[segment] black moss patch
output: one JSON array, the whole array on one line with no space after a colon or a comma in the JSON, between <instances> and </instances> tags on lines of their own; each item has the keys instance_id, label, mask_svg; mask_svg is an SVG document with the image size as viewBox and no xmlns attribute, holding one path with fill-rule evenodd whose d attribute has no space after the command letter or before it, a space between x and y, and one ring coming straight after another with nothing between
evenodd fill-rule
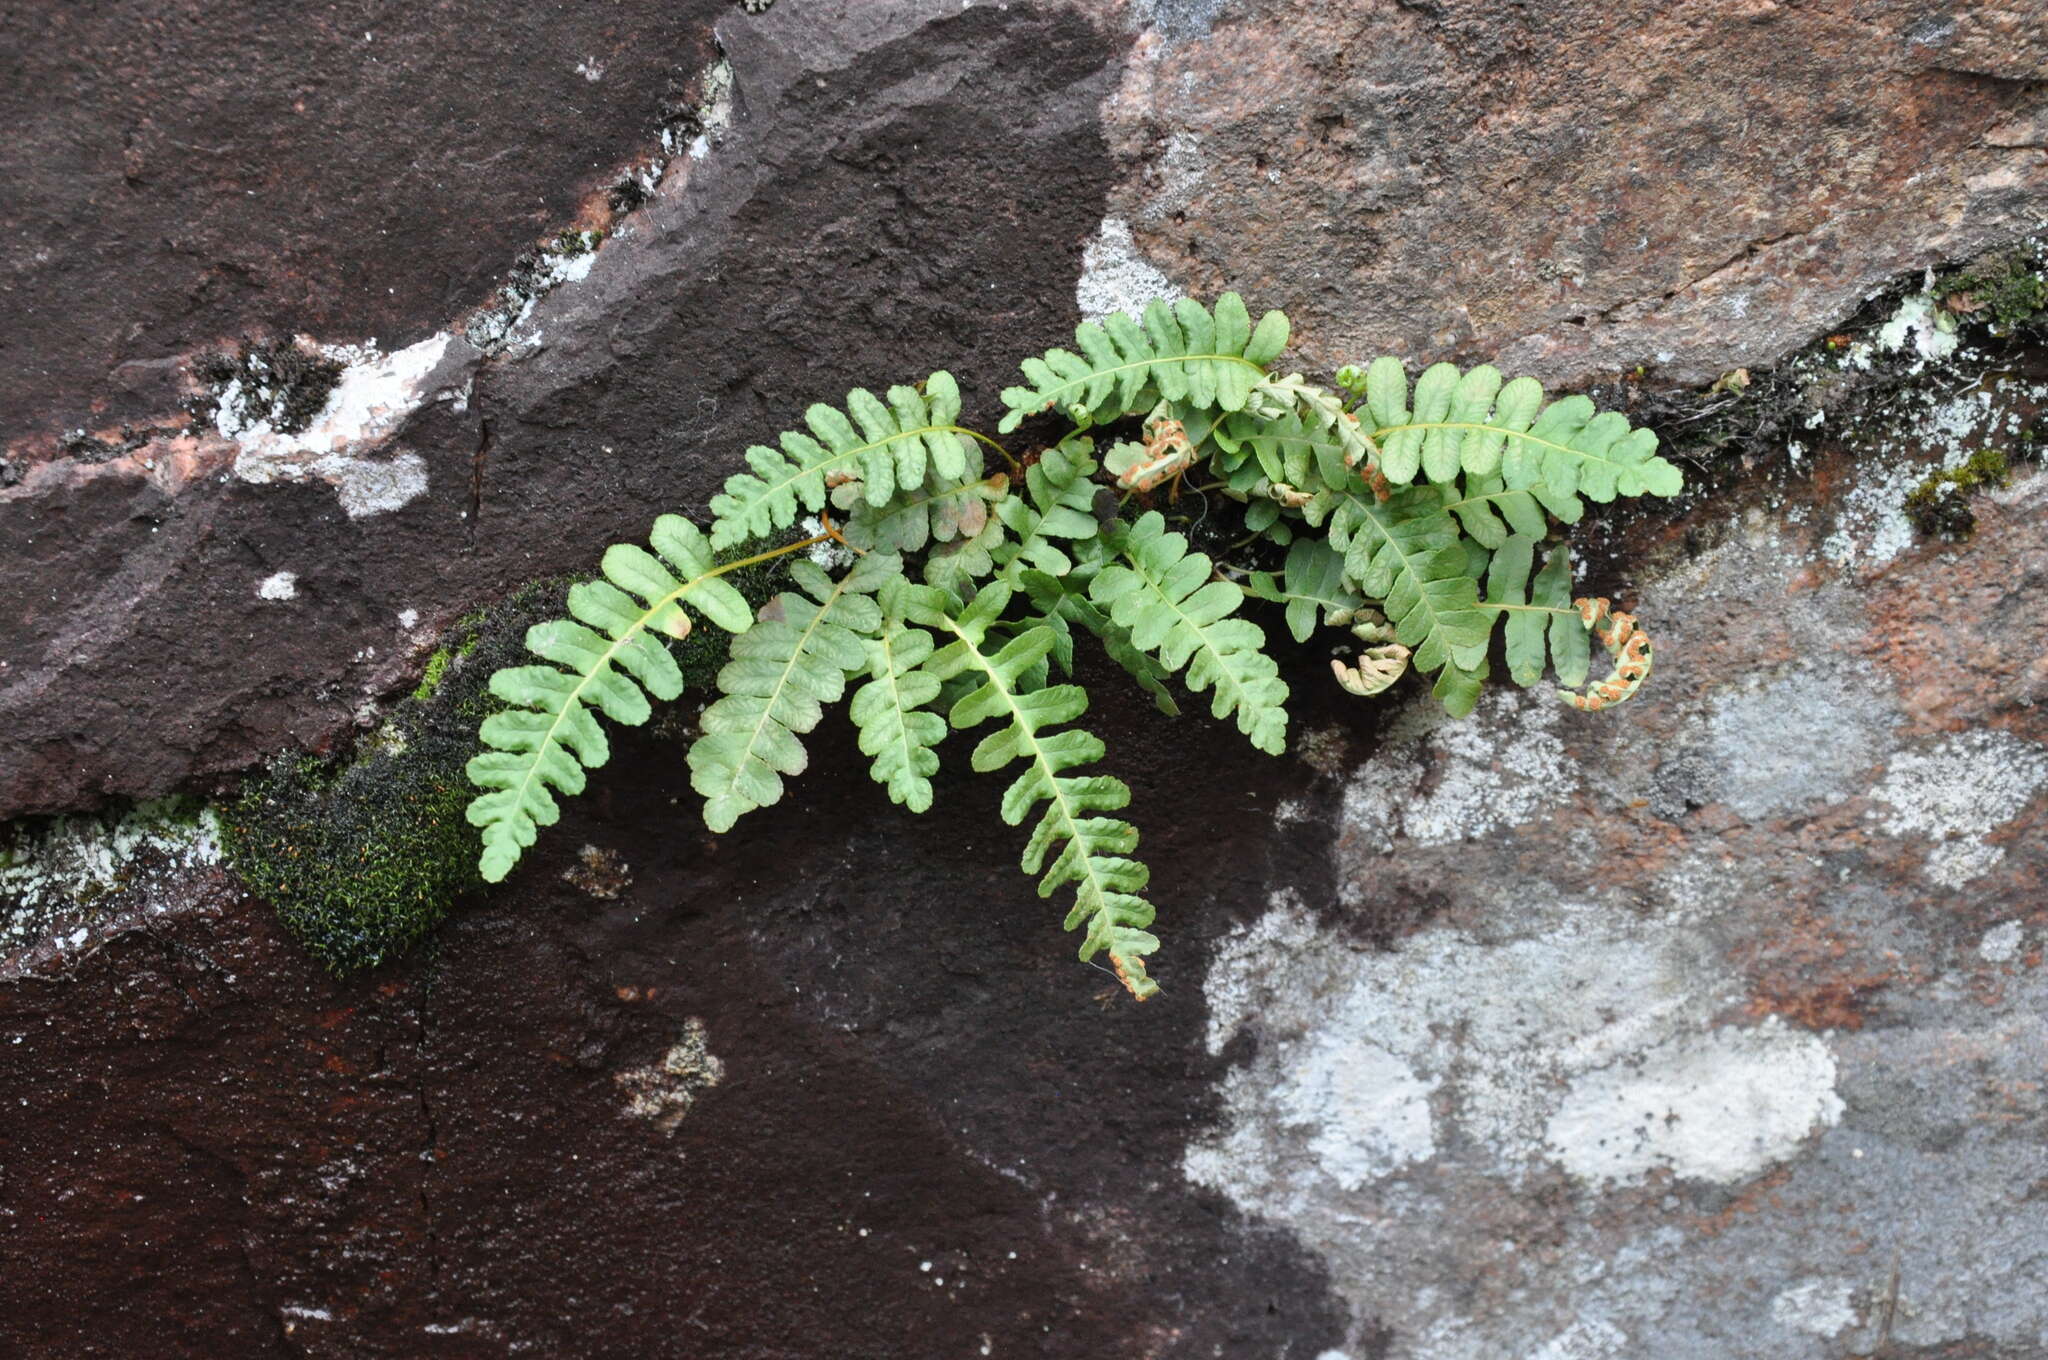
<instances>
[{"instance_id":1,"label":"black moss patch","mask_svg":"<svg viewBox=\"0 0 2048 1360\"><path fill-rule=\"evenodd\" d=\"M223 400L231 402L234 416L245 426L265 422L282 434L303 431L323 410L345 367L341 362L285 342L254 342L244 339L234 355L214 351L195 362L194 373L207 387L209 395L195 401L189 409L196 425L213 421Z\"/></svg>"}]
</instances>

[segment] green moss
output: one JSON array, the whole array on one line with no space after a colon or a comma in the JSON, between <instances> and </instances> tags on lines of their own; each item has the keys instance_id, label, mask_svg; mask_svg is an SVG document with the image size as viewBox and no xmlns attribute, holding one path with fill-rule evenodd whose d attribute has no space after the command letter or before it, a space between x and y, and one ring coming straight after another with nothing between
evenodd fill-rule
<instances>
[{"instance_id":1,"label":"green moss","mask_svg":"<svg viewBox=\"0 0 2048 1360\"><path fill-rule=\"evenodd\" d=\"M487 690L490 675L502 667L530 663L522 641L531 624L562 615L568 582L556 580L531 585L500 607L464 616L428 658L419 684L392 712L382 730L345 759L283 756L249 784L225 816L225 848L231 865L249 887L271 900L281 920L306 949L339 975L370 967L406 954L429 936L457 899L483 886L476 869L481 842L464 814L475 793L463 768L478 749L477 727L501 703ZM700 627L672 646L689 691L707 695L728 651L729 636L717 628ZM735 570L727 578L756 608L786 584L787 558ZM735 562L779 544L763 539L726 550L717 560Z\"/></svg>"},{"instance_id":2,"label":"green moss","mask_svg":"<svg viewBox=\"0 0 2048 1360\"><path fill-rule=\"evenodd\" d=\"M1963 269L1942 276L1933 292L1948 310L1988 323L1996 332L2006 332L2022 326L2041 323L2048 312L2048 275L2044 275L2042 260L2036 248L2022 247L1988 256Z\"/></svg>"},{"instance_id":3,"label":"green moss","mask_svg":"<svg viewBox=\"0 0 2048 1360\"><path fill-rule=\"evenodd\" d=\"M429 658L419 683L412 696L415 700L424 702L432 698L439 688L456 653L448 645L436 649Z\"/></svg>"},{"instance_id":4,"label":"green moss","mask_svg":"<svg viewBox=\"0 0 2048 1360\"><path fill-rule=\"evenodd\" d=\"M2002 451L1987 448L1979 451L1959 467L1935 471L1914 488L1903 501L1903 510L1922 533L1955 539L1966 538L1975 528L1975 517L1968 503L1974 493L1986 487L2001 487L2007 483L2011 469L2009 457Z\"/></svg>"},{"instance_id":5,"label":"green moss","mask_svg":"<svg viewBox=\"0 0 2048 1360\"><path fill-rule=\"evenodd\" d=\"M430 658L420 686L393 711L383 731L347 759L326 760L296 755L281 758L250 783L225 815L225 849L232 867L253 890L268 898L295 939L337 974L345 974L402 956L425 939L459 897L482 886L475 867L481 843L463 814L474 793L463 770L476 748L475 728L496 703L486 688L492 671L523 660L523 637L529 625L559 612L564 586L555 580L530 587L502 606L459 625Z\"/></svg>"}]
</instances>

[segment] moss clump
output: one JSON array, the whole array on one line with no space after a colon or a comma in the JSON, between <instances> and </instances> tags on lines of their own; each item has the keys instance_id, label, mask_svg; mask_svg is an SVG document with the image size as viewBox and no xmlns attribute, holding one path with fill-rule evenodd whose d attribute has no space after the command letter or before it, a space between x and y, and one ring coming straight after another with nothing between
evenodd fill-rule
<instances>
[{"instance_id":1,"label":"moss clump","mask_svg":"<svg viewBox=\"0 0 2048 1360\"><path fill-rule=\"evenodd\" d=\"M1927 477L1907 495L1902 506L1907 516L1921 533L1953 539L1966 538L1975 528L1975 518L1968 502L1974 493L1986 487L2003 487L2009 479L2012 464L2003 451L1987 448L1979 451L1959 467L1939 470Z\"/></svg>"},{"instance_id":2,"label":"moss clump","mask_svg":"<svg viewBox=\"0 0 2048 1360\"><path fill-rule=\"evenodd\" d=\"M394 709L383 728L346 760L282 757L249 784L225 816L225 848L232 867L251 888L269 899L294 938L338 975L399 958L429 935L456 899L483 886L476 865L482 845L464 814L475 793L464 767L478 749L477 726L501 704L487 689L493 671L531 662L523 641L530 625L562 615L567 583L557 580L530 585L502 606L464 617L429 657L417 688ZM689 692L707 693L728 652L729 636L714 627L698 627L683 641L670 643ZM738 569L726 578L757 608L784 585L787 558ZM734 562L779 545L761 539L721 552L719 562Z\"/></svg>"},{"instance_id":3,"label":"moss clump","mask_svg":"<svg viewBox=\"0 0 2048 1360\"><path fill-rule=\"evenodd\" d=\"M2048 320L2048 275L2044 275L2043 262L2036 250L2024 247L1987 256L1968 267L1942 276L1934 292L1949 311L1988 323L1996 333L2004 333Z\"/></svg>"},{"instance_id":4,"label":"moss clump","mask_svg":"<svg viewBox=\"0 0 2048 1360\"><path fill-rule=\"evenodd\" d=\"M245 339L234 356L219 352L203 356L195 365L195 373L212 392L191 406L195 423L211 423L225 401L236 424L245 428L263 423L282 433L302 432L323 410L345 367L340 361L315 353L310 353L289 342L253 343Z\"/></svg>"},{"instance_id":5,"label":"moss clump","mask_svg":"<svg viewBox=\"0 0 2048 1360\"><path fill-rule=\"evenodd\" d=\"M559 612L564 587L558 580L529 587L500 608L463 623L430 658L420 686L393 711L383 729L347 760L283 757L247 786L225 817L225 848L232 867L253 890L268 898L295 939L338 975L401 956L429 934L459 896L482 886L475 867L481 845L464 812L475 792L463 770L476 748L476 727L497 702L487 692L488 677L502 665L520 664L526 628Z\"/></svg>"}]
</instances>

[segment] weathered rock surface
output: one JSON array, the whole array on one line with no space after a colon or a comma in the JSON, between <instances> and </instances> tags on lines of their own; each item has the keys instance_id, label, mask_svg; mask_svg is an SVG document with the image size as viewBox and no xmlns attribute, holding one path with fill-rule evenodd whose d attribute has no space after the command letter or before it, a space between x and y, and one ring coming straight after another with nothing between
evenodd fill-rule
<instances>
[{"instance_id":1,"label":"weathered rock surface","mask_svg":"<svg viewBox=\"0 0 2048 1360\"><path fill-rule=\"evenodd\" d=\"M1704 384L1730 368L1773 360L1850 313L1901 269L1937 264L2039 228L2048 167L2038 123L2048 99L2048 26L2033 7L1967 3L1936 11L1914 3L1665 5L1651 0L1576 0L1510 7L1482 0L1353 5L1250 0L1240 4L1157 4L1162 22L1139 41L1107 116L1127 177L1111 205L1139 252L1183 287L1205 294L1235 286L1290 311L1303 359L1329 369L1365 353L1486 361L1572 385L1644 365L1669 381Z\"/></svg>"},{"instance_id":2,"label":"weathered rock surface","mask_svg":"<svg viewBox=\"0 0 2048 1360\"><path fill-rule=\"evenodd\" d=\"M1895 397L1849 399L1855 354L1803 357L1764 398L1717 396L1714 420L1780 434L1730 446L1677 505L1596 536L1592 581L1652 622L1659 668L1642 700L1597 717L1511 694L1450 725L1416 696L1360 705L1294 656L1298 754L1271 761L1197 715L1169 724L1103 676L1097 723L1133 787L1162 906L1164 998L1140 1010L1072 956L1022 878L987 783L953 772L927 818L893 810L829 723L792 798L727 838L701 830L674 739L636 732L511 883L452 919L427 958L342 983L321 976L226 870L206 829L73 843L62 884L0 865L0 1350L27 1355L1291 1356L1303 1360L1910 1355L2018 1360L2048 1352L2048 1065L2045 477L1980 498L1967 542L1924 541L1898 507L1932 465L2015 439L2041 406L2048 362L2015 346L1937 362ZM709 494L753 443L821 396L947 366L986 408L1019 354L1053 343L1075 315L1161 290L1231 287L1295 314L1304 365L1380 351L1493 358L1573 383L1649 369L1632 396L1783 358L1903 274L2034 230L2048 210L2043 21L2022 7L1525 5L780 3L755 16L732 4L391 17L120 13L15 15L16 193L6 203L0 517L0 817L212 788L280 748L331 749L405 686L447 623ZM357 348L319 420L296 435L224 420L181 432L200 352L294 332ZM605 227L599 250L539 256L509 301L490 294L521 248L569 227ZM646 203L605 190L659 160Z\"/></svg>"}]
</instances>

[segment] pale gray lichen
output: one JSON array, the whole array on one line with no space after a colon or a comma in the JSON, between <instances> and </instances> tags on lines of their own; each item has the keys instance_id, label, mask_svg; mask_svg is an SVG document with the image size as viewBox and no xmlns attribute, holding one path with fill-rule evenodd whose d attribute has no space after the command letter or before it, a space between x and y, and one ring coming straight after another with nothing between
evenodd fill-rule
<instances>
[{"instance_id":1,"label":"pale gray lichen","mask_svg":"<svg viewBox=\"0 0 2048 1360\"><path fill-rule=\"evenodd\" d=\"M709 1051L706 1028L700 1018L688 1018L682 1036L667 1050L659 1063L615 1072L614 1082L629 1094L624 1113L648 1121L666 1135L674 1132L702 1092L718 1085L726 1074L723 1062Z\"/></svg>"},{"instance_id":2,"label":"pale gray lichen","mask_svg":"<svg viewBox=\"0 0 2048 1360\"><path fill-rule=\"evenodd\" d=\"M214 811L182 798L144 803L117 817L76 816L59 818L38 828L15 828L13 843L0 851L0 953L11 954L39 942L67 922L85 922L112 895L130 887L143 886L160 874L216 864L221 860L220 826ZM82 947L91 933L80 924L64 931L65 943Z\"/></svg>"},{"instance_id":3,"label":"pale gray lichen","mask_svg":"<svg viewBox=\"0 0 2048 1360\"><path fill-rule=\"evenodd\" d=\"M1886 777L1871 792L1879 806L1871 814L1883 831L1894 836L1918 835L1933 840L1924 872L1942 886L1959 887L1992 870L2002 859L2005 851L1984 841L1988 834L2019 815L2048 781L2048 750L2000 730L1965 732L1923 752L1902 752L1892 757Z\"/></svg>"},{"instance_id":4,"label":"pale gray lichen","mask_svg":"<svg viewBox=\"0 0 2048 1360\"><path fill-rule=\"evenodd\" d=\"M1138 316L1154 298L1171 302L1186 296L1183 291L1138 251L1128 221L1114 216L1104 218L1095 237L1084 247L1082 270L1076 285L1076 301L1084 319L1093 321L1120 310Z\"/></svg>"}]
</instances>

